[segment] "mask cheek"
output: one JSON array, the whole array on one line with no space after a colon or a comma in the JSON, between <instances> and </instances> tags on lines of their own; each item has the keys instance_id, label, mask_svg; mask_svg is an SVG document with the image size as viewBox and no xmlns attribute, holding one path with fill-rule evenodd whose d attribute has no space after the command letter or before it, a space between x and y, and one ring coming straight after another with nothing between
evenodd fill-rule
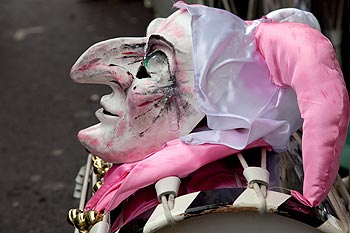
<instances>
[{"instance_id":1,"label":"mask cheek","mask_svg":"<svg viewBox=\"0 0 350 233\"><path fill-rule=\"evenodd\" d=\"M120 137L125 134L125 133L127 126L126 128L126 123L127 122L124 121L120 122L120 123L116 125L115 129L114 133L115 131L115 136L119 138Z\"/></svg>"}]
</instances>

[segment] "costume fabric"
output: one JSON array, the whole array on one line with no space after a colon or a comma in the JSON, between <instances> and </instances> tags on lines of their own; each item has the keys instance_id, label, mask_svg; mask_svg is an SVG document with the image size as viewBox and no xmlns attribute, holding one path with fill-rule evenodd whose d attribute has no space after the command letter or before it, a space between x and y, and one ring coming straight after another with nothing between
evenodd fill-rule
<instances>
[{"instance_id":1,"label":"costume fabric","mask_svg":"<svg viewBox=\"0 0 350 233\"><path fill-rule=\"evenodd\" d=\"M192 6L178 3L174 6L186 6L192 18L192 30L195 77L195 85L198 102L202 111L206 114L209 130L190 134L182 138L185 142L194 144L207 143L220 143L239 150L244 148L250 143L261 137L277 151L286 151L291 134L301 127L302 123L295 93L291 88L277 88L269 78L269 71L262 56L257 49L255 39L256 27L263 22L272 22L267 19L256 20L250 25L231 13L218 9L201 6Z\"/></svg>"},{"instance_id":2,"label":"costume fabric","mask_svg":"<svg viewBox=\"0 0 350 233\"><path fill-rule=\"evenodd\" d=\"M114 165L106 174L104 178L104 183L96 193L91 198L86 205L86 210L94 209L98 211L108 212L114 209L124 200L133 194L138 190L154 183L163 178L170 176L178 176L180 179L186 177L193 172L207 164L237 153L239 151L223 145L217 144L188 145L177 139L172 141L167 142L165 146L159 151L140 161L132 163L119 165ZM250 144L246 149L257 147L269 146L265 142L259 140Z\"/></svg>"},{"instance_id":3,"label":"costume fabric","mask_svg":"<svg viewBox=\"0 0 350 233\"><path fill-rule=\"evenodd\" d=\"M212 130L200 132L183 137L184 142L195 144L206 143L220 143L236 149L240 149L261 137L277 151L286 150L290 135L301 125L303 117L303 133L302 146L304 173L303 195L293 191L293 195L306 205L313 206L317 205L326 197L338 172L341 151L345 141L349 116L349 100L342 74L330 41L319 32L305 24L288 22L280 23L262 19L254 22L249 26L236 16L226 11L197 5L187 5L179 1L175 6L188 11L192 18L192 29L196 90L199 103L208 120L208 125ZM296 17L298 22L303 21L301 17ZM308 16L304 20L314 20ZM310 22L316 27L314 22Z\"/></svg>"},{"instance_id":4,"label":"costume fabric","mask_svg":"<svg viewBox=\"0 0 350 233\"><path fill-rule=\"evenodd\" d=\"M321 29L317 19L316 18L312 13L304 11L299 9L293 8L283 8L281 9L275 10L271 12L266 15L267 18L272 19L277 22L291 22L300 23L308 25L312 28L317 29L315 30L321 31Z\"/></svg>"},{"instance_id":5,"label":"costume fabric","mask_svg":"<svg viewBox=\"0 0 350 233\"><path fill-rule=\"evenodd\" d=\"M271 145L275 151L286 150L290 135L303 125L303 142L304 182L303 195L293 190L292 195L305 204L311 206L318 205L326 196L337 174L341 149L345 139L349 114L349 102L342 75L331 44L320 32L300 23L276 23L266 19L254 21L249 25L231 13L221 10L198 5L187 5L179 1L175 6L190 13L192 20L192 30L195 73L195 86L200 107L207 117L209 130L193 133L182 138L183 142L176 140L170 141L159 151L138 162L113 166L105 177L105 183L88 202L86 208L107 212L117 207L120 203L138 190L154 183L160 179L169 176L185 177L204 165L228 156L246 148Z\"/></svg>"}]
</instances>

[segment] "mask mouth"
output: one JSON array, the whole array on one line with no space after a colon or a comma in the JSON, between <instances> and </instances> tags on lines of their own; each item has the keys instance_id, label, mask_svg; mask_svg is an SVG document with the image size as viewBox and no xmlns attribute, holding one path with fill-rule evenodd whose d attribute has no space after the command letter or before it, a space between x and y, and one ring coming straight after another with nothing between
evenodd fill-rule
<instances>
[{"instance_id":1,"label":"mask mouth","mask_svg":"<svg viewBox=\"0 0 350 233\"><path fill-rule=\"evenodd\" d=\"M116 119L121 117L122 113L121 111L117 111L116 109L112 110L113 109L112 107L115 103L114 104L112 100L113 98L113 94L108 95L102 96L101 100L100 101L101 108L97 110L96 115L99 120L100 118L107 119Z\"/></svg>"},{"instance_id":2,"label":"mask mouth","mask_svg":"<svg viewBox=\"0 0 350 233\"><path fill-rule=\"evenodd\" d=\"M100 122L109 123L114 123L120 119L120 115L116 114L114 114L108 111L103 108L99 108L95 113L95 115Z\"/></svg>"},{"instance_id":3,"label":"mask mouth","mask_svg":"<svg viewBox=\"0 0 350 233\"><path fill-rule=\"evenodd\" d=\"M103 109L102 113L106 115L117 117L121 117L117 114L114 114L110 112L103 108Z\"/></svg>"}]
</instances>

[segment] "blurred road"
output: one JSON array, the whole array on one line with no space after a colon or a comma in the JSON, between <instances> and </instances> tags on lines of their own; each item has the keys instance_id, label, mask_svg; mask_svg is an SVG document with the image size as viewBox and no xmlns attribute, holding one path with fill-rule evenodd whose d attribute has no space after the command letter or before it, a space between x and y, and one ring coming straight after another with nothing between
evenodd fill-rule
<instances>
[{"instance_id":1,"label":"blurred road","mask_svg":"<svg viewBox=\"0 0 350 233\"><path fill-rule=\"evenodd\" d=\"M85 163L87 154L76 138L78 130L96 123L94 113L100 104L93 98L110 92L108 88L101 86L74 84L69 78L69 70L79 55L96 42L110 38L124 36L139 36L144 34L147 25L153 16L144 8L141 0L116 0L112 1L94 0L1 0L0 7L0 116L0 151L1 155L0 170L0 233L56 233L73 232L73 228L65 222L68 209L77 207L72 197L75 176L81 165Z\"/></svg>"}]
</instances>

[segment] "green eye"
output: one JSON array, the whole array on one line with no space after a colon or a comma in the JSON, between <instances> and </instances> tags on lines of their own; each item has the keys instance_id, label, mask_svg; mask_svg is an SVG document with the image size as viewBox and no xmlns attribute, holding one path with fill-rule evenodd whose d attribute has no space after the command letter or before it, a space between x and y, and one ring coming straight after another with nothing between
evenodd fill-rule
<instances>
[{"instance_id":1,"label":"green eye","mask_svg":"<svg viewBox=\"0 0 350 233\"><path fill-rule=\"evenodd\" d=\"M161 65L167 64L168 60L166 55L162 51L156 50L158 51L155 51L146 56L146 57L143 61L143 65L146 67L144 68L151 69Z\"/></svg>"},{"instance_id":2,"label":"green eye","mask_svg":"<svg viewBox=\"0 0 350 233\"><path fill-rule=\"evenodd\" d=\"M145 57L147 58L143 61L143 65L147 68L149 68L149 63L150 57Z\"/></svg>"}]
</instances>

